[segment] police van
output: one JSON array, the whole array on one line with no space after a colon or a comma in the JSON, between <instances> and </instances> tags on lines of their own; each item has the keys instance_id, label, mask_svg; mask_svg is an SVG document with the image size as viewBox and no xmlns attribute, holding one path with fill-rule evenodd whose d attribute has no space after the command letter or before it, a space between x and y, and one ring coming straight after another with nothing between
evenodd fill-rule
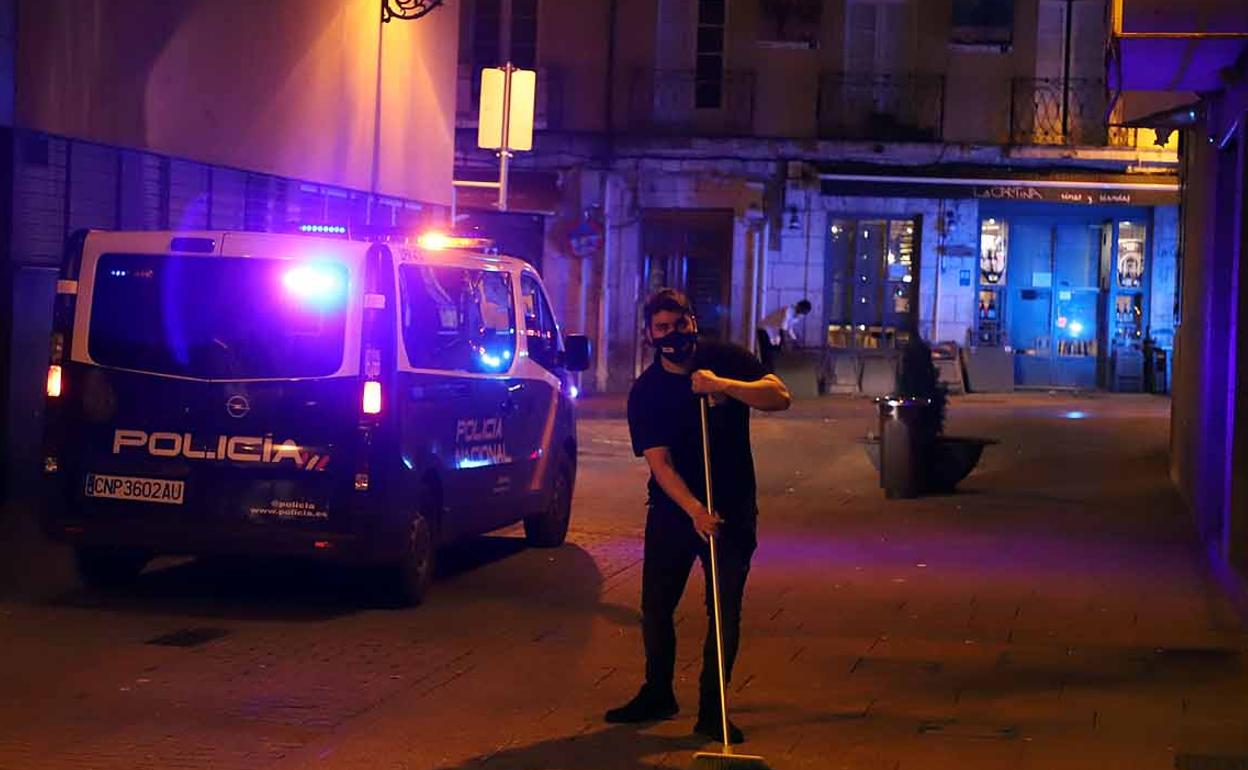
<instances>
[{"instance_id":1,"label":"police van","mask_svg":"<svg viewBox=\"0 0 1248 770\"><path fill-rule=\"evenodd\" d=\"M47 390L44 473L51 489L43 527L49 537L73 545L80 576L86 584L111 585L134 578L156 554L302 555L386 567L408 602L419 603L429 586L438 546L522 521L528 542L541 547L559 546L567 533L577 462L573 372L587 368L588 338L562 335L537 271L519 259L491 254L480 241L439 236L354 240L342 228L320 227L321 235L232 232L80 232L71 238L57 288Z\"/></svg>"}]
</instances>

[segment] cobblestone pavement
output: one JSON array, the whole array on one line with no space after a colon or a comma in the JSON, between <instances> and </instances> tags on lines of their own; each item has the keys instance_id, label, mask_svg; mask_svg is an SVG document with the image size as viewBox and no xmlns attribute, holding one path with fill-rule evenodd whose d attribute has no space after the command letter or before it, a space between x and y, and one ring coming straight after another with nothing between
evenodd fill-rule
<instances>
[{"instance_id":1,"label":"cobblestone pavement","mask_svg":"<svg viewBox=\"0 0 1248 770\"><path fill-rule=\"evenodd\" d=\"M752 750L779 768L1230 768L1248 760L1248 694L1242 629L1207 580L1189 522L1166 478L1168 402L1142 397L1020 395L958 399L951 408L949 431L1000 438L958 495L885 502L857 438L871 423L870 403L827 399L754 420L761 491L760 543L747 593L742 656L730 700ZM689 737L705 615L697 576L679 613L678 695L687 708L676 720L640 728L604 725L600 712L633 695L641 671L638 604L645 470L631 455L615 402L588 404L581 425L581 466L569 544L553 551L524 549L515 530L476 540L447 553L431 601L417 610L390 610L375 600L366 574L287 563L161 560L125 592L87 592L74 585L66 554L33 535L23 506L12 506L0 527L0 770L35 768L377 768L396 769L685 767L701 743Z\"/></svg>"}]
</instances>

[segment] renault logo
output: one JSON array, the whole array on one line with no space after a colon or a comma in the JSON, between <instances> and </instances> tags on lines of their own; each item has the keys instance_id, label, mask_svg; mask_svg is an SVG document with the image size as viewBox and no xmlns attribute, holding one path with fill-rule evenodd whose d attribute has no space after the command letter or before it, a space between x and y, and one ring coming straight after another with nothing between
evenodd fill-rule
<instances>
[{"instance_id":1,"label":"renault logo","mask_svg":"<svg viewBox=\"0 0 1248 770\"><path fill-rule=\"evenodd\" d=\"M228 415L234 418L241 418L247 415L250 410L250 405L246 397L241 395L233 395L226 401L226 410Z\"/></svg>"}]
</instances>

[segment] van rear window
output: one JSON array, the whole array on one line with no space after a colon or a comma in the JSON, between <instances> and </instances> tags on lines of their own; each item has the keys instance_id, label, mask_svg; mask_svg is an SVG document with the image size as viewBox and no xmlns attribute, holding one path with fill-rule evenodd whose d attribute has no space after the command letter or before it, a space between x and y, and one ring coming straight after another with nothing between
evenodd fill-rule
<instances>
[{"instance_id":1,"label":"van rear window","mask_svg":"<svg viewBox=\"0 0 1248 770\"><path fill-rule=\"evenodd\" d=\"M432 265L404 265L401 269L402 295L402 326L405 345L411 365L417 368L488 373L507 371L510 367L516 344L515 315L510 276L505 272Z\"/></svg>"},{"instance_id":2,"label":"van rear window","mask_svg":"<svg viewBox=\"0 0 1248 770\"><path fill-rule=\"evenodd\" d=\"M101 365L209 379L242 379L324 376L337 372L343 359L349 275L344 265L273 259L122 254L110 253L98 259L91 299L88 344L90 358Z\"/></svg>"}]
</instances>

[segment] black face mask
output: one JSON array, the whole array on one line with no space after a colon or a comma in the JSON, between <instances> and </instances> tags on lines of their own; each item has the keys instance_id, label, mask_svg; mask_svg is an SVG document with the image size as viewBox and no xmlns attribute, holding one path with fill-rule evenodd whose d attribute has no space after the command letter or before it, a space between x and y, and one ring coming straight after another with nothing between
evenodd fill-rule
<instances>
[{"instance_id":1,"label":"black face mask","mask_svg":"<svg viewBox=\"0 0 1248 770\"><path fill-rule=\"evenodd\" d=\"M672 332L663 337L654 339L653 344L658 354L675 364L682 364L690 359L695 350L697 337L695 332Z\"/></svg>"}]
</instances>

